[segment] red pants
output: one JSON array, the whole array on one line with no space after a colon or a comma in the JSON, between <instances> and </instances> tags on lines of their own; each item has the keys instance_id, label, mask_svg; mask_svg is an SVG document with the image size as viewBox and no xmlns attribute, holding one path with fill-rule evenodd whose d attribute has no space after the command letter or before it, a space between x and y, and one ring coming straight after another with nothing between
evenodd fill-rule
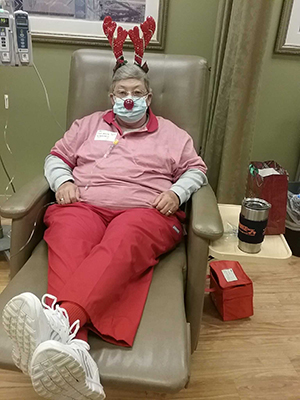
<instances>
[{"instance_id":1,"label":"red pants","mask_svg":"<svg viewBox=\"0 0 300 400\"><path fill-rule=\"evenodd\" d=\"M47 209L44 220L47 227L44 237L48 245L49 266L48 279L48 293L57 297L58 302L67 301L73 302L81 306L89 315L91 322L90 328L105 340L123 346L132 346L145 304L153 273L153 266L157 264L159 256L175 247L181 240L183 235L181 223L175 215L168 217L163 215L155 209L138 208L123 210L111 210L93 206L83 203L76 203L67 205L52 205ZM184 213L180 211L177 215L181 218Z\"/></svg>"}]
</instances>

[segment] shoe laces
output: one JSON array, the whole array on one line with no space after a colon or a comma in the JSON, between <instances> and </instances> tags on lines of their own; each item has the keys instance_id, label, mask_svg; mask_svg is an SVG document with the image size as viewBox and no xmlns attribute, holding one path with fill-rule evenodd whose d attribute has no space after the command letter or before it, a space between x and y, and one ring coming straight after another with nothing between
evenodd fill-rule
<instances>
[{"instance_id":1,"label":"shoe laces","mask_svg":"<svg viewBox=\"0 0 300 400\"><path fill-rule=\"evenodd\" d=\"M88 351L90 350L90 346L86 341L79 339L71 339L69 342L69 344L74 344L80 348L81 350L83 349Z\"/></svg>"},{"instance_id":2,"label":"shoe laces","mask_svg":"<svg viewBox=\"0 0 300 400\"><path fill-rule=\"evenodd\" d=\"M73 340L76 336L78 331L80 328L80 320L77 320L70 326L69 318L66 310L57 304L57 298L50 294L45 294L42 298L41 302L45 310L45 313L48 319L52 329L61 335L68 335L67 341ZM46 303L46 299L53 300L50 306Z\"/></svg>"}]
</instances>

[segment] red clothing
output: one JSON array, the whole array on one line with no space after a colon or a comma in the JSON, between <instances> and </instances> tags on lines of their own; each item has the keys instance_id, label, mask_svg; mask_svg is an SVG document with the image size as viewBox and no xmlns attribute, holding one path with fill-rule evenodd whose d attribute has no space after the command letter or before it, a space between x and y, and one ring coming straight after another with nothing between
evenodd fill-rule
<instances>
[{"instance_id":1,"label":"red clothing","mask_svg":"<svg viewBox=\"0 0 300 400\"><path fill-rule=\"evenodd\" d=\"M158 256L170 250L180 242L183 236L181 223L178 218L184 217L182 210L168 218L155 209L143 208L136 208L124 210L118 210L106 209L82 203L63 205L52 205L47 209L44 220L47 227L44 237L48 245L49 256L48 293L56 296L59 302L68 301L78 304L84 309L91 319L91 323L88 327L107 341L124 346L132 346L145 304L153 273L153 268L158 262Z\"/></svg>"}]
</instances>

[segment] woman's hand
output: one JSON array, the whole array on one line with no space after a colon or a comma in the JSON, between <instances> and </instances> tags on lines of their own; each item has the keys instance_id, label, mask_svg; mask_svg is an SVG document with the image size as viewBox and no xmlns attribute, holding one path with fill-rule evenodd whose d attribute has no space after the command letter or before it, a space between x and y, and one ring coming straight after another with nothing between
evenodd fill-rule
<instances>
[{"instance_id":1,"label":"woman's hand","mask_svg":"<svg viewBox=\"0 0 300 400\"><path fill-rule=\"evenodd\" d=\"M80 199L79 194L79 188L72 182L68 181L59 186L59 187L56 192L55 196L58 203L59 204L68 204L77 202Z\"/></svg>"},{"instance_id":2,"label":"woman's hand","mask_svg":"<svg viewBox=\"0 0 300 400\"><path fill-rule=\"evenodd\" d=\"M153 206L164 215L169 216L173 214L178 210L179 206L179 199L177 195L171 190L170 190L163 192L158 196L157 197L153 203Z\"/></svg>"}]
</instances>

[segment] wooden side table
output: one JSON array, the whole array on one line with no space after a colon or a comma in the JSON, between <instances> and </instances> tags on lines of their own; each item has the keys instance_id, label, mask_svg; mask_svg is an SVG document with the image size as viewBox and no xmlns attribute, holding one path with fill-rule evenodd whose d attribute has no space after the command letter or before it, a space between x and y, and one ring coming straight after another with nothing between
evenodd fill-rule
<instances>
[{"instance_id":1,"label":"wooden side table","mask_svg":"<svg viewBox=\"0 0 300 400\"><path fill-rule=\"evenodd\" d=\"M224 260L233 260L241 262L247 260L256 261L260 263L264 261L278 261L287 259L291 257L292 253L287 243L283 234L279 235L266 235L262 244L261 252L254 254L245 253L238 248L238 239L237 235L239 220L239 214L241 209L241 205L218 204L219 209L223 223L224 231L224 235L219 239L210 243L209 250L209 255L210 255L217 259Z\"/></svg>"}]
</instances>

